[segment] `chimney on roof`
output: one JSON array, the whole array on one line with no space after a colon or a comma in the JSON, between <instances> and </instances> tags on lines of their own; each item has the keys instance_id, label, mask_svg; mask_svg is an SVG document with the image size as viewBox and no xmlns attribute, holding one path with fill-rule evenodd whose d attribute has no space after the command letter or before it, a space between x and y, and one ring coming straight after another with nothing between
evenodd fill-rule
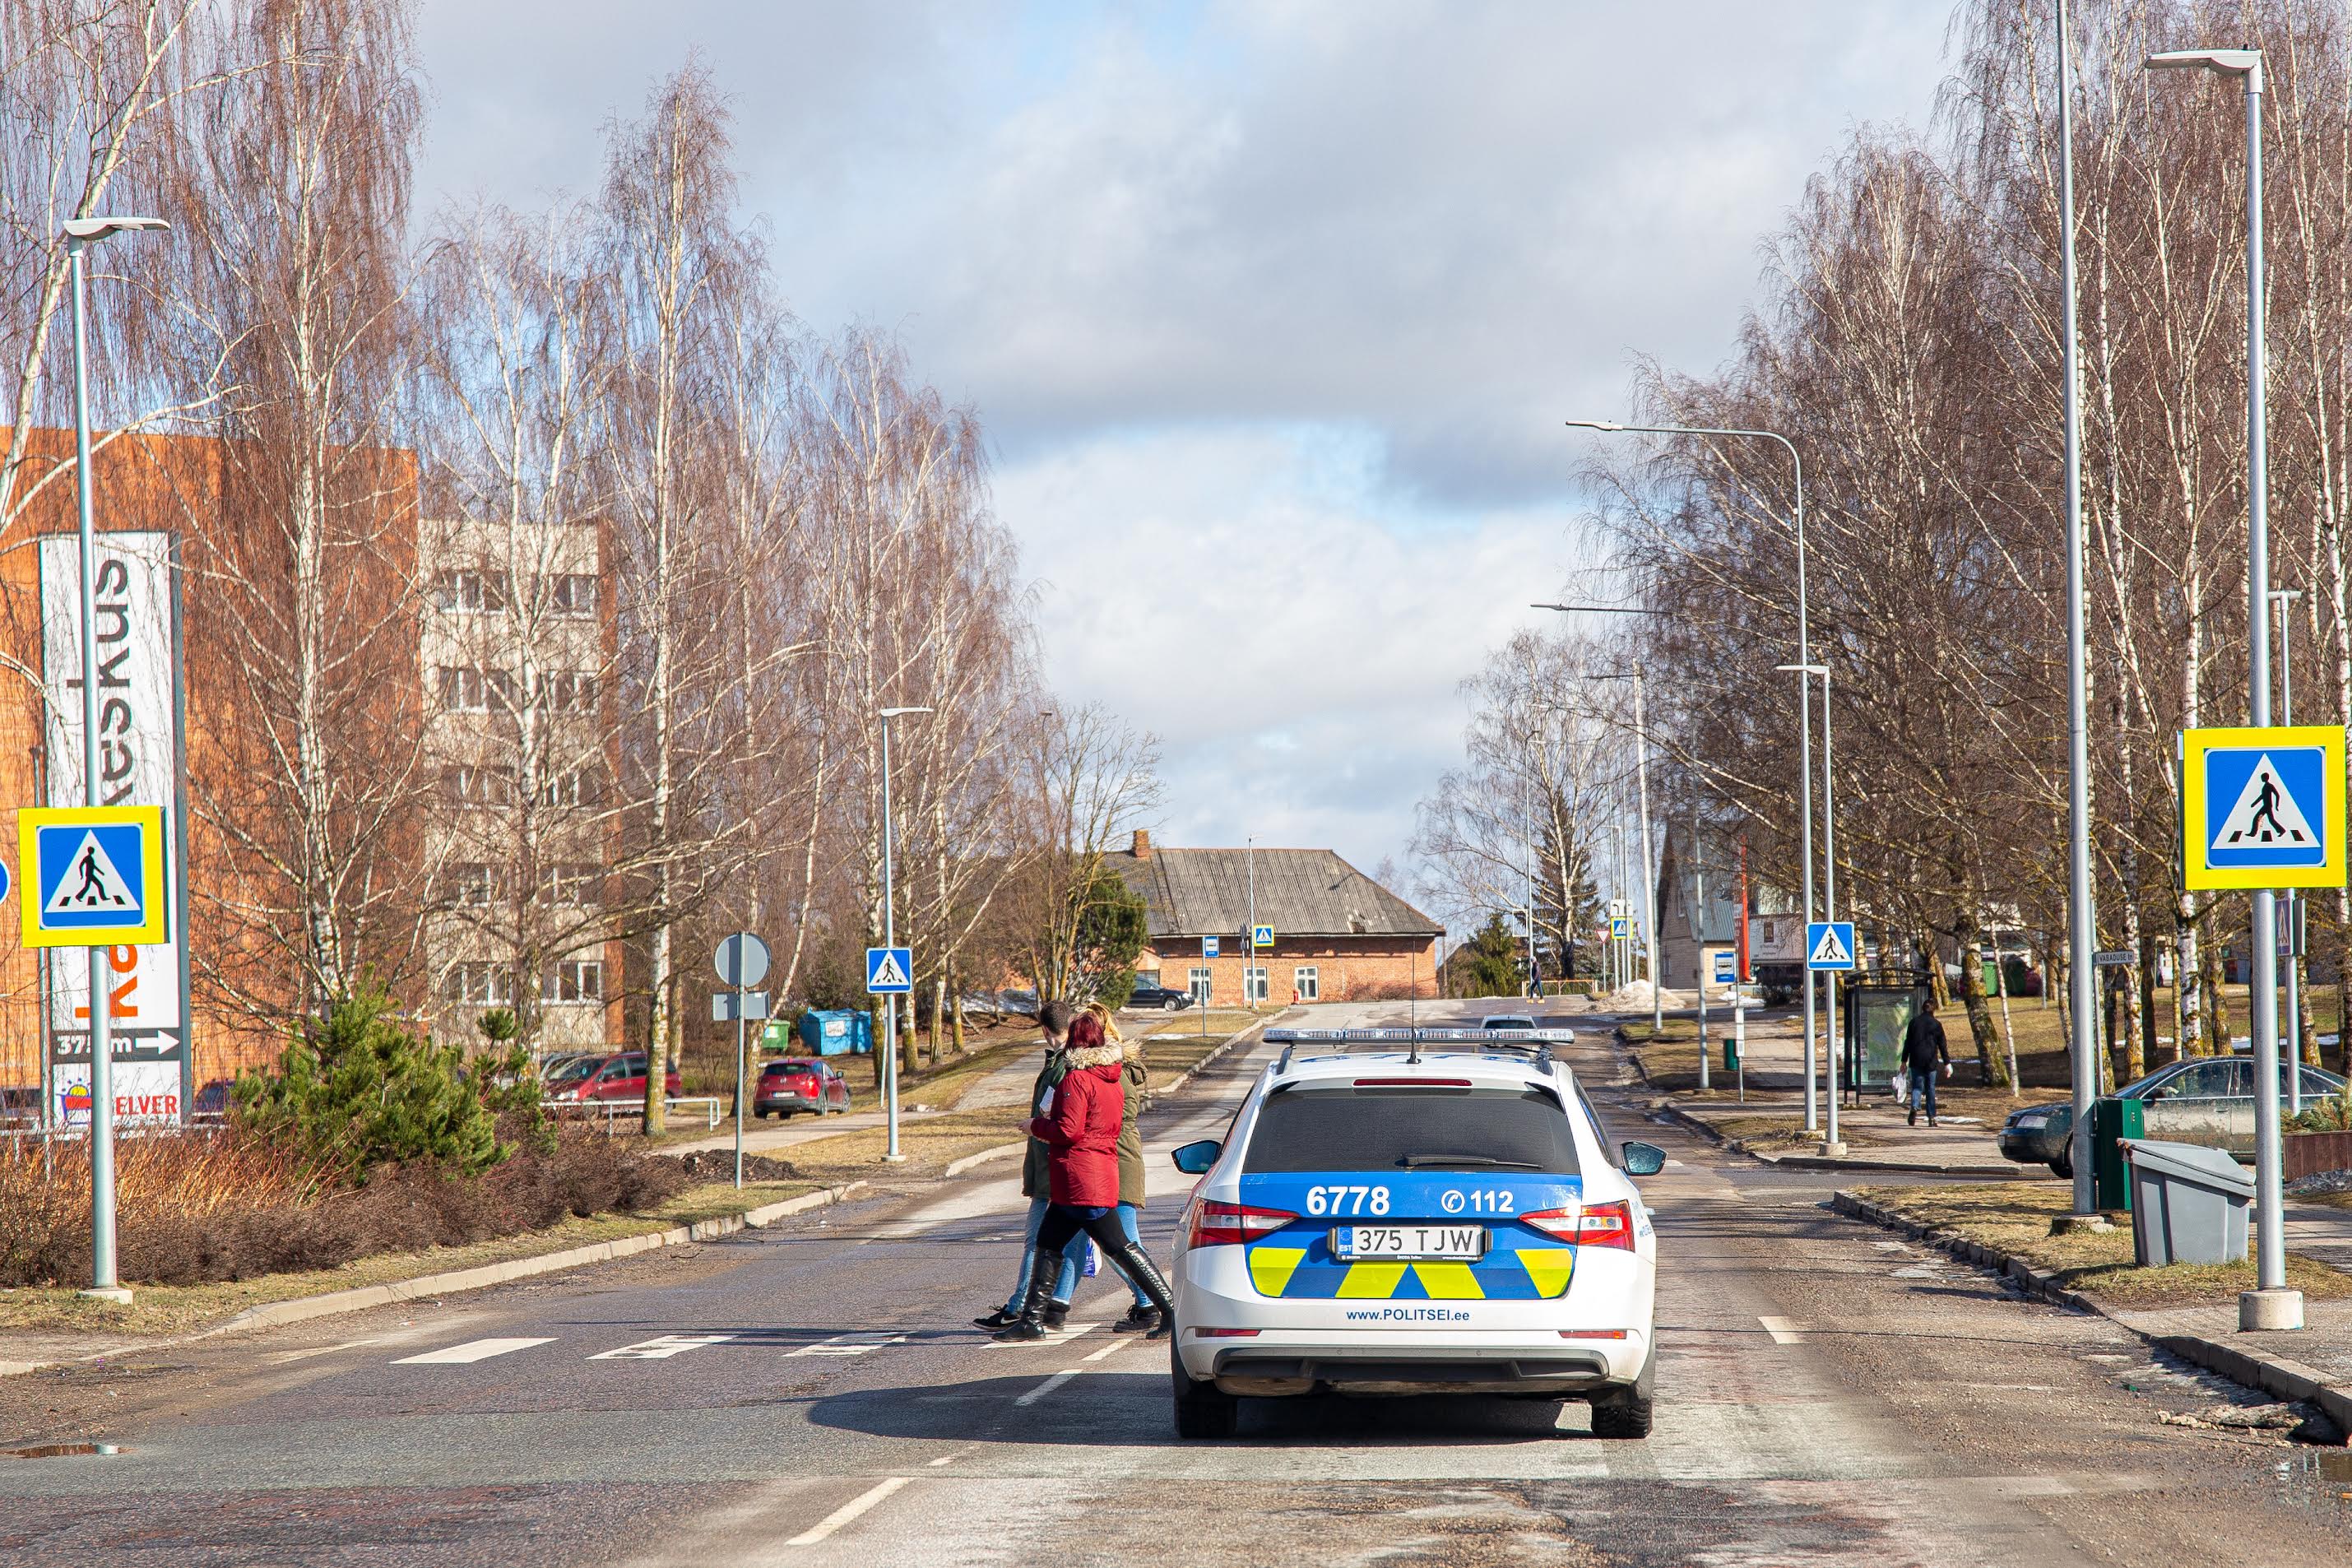
<instances>
[{"instance_id":1,"label":"chimney on roof","mask_svg":"<svg viewBox=\"0 0 2352 1568\"><path fill-rule=\"evenodd\" d=\"M1133 831L1131 853L1137 859L1149 859L1153 852L1149 831L1138 828Z\"/></svg>"}]
</instances>

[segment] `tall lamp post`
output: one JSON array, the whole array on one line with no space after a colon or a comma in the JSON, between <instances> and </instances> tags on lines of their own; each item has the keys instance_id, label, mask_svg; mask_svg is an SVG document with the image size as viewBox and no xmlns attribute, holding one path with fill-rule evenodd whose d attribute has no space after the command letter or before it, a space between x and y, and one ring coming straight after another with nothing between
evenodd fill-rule
<instances>
[{"instance_id":1,"label":"tall lamp post","mask_svg":"<svg viewBox=\"0 0 2352 1568\"><path fill-rule=\"evenodd\" d=\"M1835 921L1834 798L1831 700L1831 668L1824 665L1796 664L1776 667L1780 672L1797 672L1807 685L1816 676L1823 682L1823 716L1824 893L1823 920ZM1825 1064L1828 1118L1822 1152L1830 1158L1843 1157L1845 1152L1839 1135L1838 1030L1837 974L1824 971L1822 988L1826 1007L1823 1055ZM1805 983L1809 999L1815 986L1810 967ZM1807 1055L1810 1062L1812 1047L1809 1037ZM1859 963L1859 952L1852 956Z\"/></svg>"},{"instance_id":2,"label":"tall lamp post","mask_svg":"<svg viewBox=\"0 0 2352 1568\"><path fill-rule=\"evenodd\" d=\"M1776 432L1750 428L1639 425L1597 420L1569 420L1568 426L1609 433L1631 433L1762 439L1777 442L1790 453L1794 469L1794 525L1797 569L1798 663L1811 664L1801 455L1789 438ZM1810 682L1801 690L1800 759L1801 783L1801 850L1805 921L1809 924L1813 921L1812 777L1811 752ZM1804 993L1804 1022L1807 1044L1804 1075L1805 1131L1818 1130L1816 1066L1812 1053L1815 1017L1813 988L1809 983Z\"/></svg>"},{"instance_id":3,"label":"tall lamp post","mask_svg":"<svg viewBox=\"0 0 2352 1568\"><path fill-rule=\"evenodd\" d=\"M2263 171L2261 129L2263 77L2262 51L2243 48L2172 50L2147 56L2146 68L2200 68L2242 79L2246 126L2248 462L2249 724L2257 728L2270 726L2269 573L2267 556ZM2252 970L2250 1000L2255 1074L2257 1288L2240 1296L2241 1330L2301 1330L2305 1323L2302 1292L2286 1287L2283 1226L2280 1106L2281 1063L2277 1030L2276 894L2263 889L2252 893Z\"/></svg>"},{"instance_id":4,"label":"tall lamp post","mask_svg":"<svg viewBox=\"0 0 2352 1568\"><path fill-rule=\"evenodd\" d=\"M885 947L895 947L894 827L892 804L889 721L901 715L931 713L935 710L927 706L898 706L879 709L882 769L883 846ZM885 995L887 1042L884 1085L887 1134L885 1161L895 1163L903 1161L899 1135L898 1069L898 1037L897 994Z\"/></svg>"},{"instance_id":5,"label":"tall lamp post","mask_svg":"<svg viewBox=\"0 0 2352 1568\"><path fill-rule=\"evenodd\" d=\"M1652 835L1647 782L1643 666L1637 661L1630 671L1603 673L1598 679L1630 680L1633 689L1637 786L1640 817L1640 868L1648 977L1653 994L1653 1039L1663 1034L1663 1014Z\"/></svg>"},{"instance_id":6,"label":"tall lamp post","mask_svg":"<svg viewBox=\"0 0 2352 1568\"><path fill-rule=\"evenodd\" d=\"M117 233L169 229L164 219L143 216L77 218L62 226L68 253L73 306L73 395L77 471L82 687L82 759L85 804L100 805L98 671L94 607L95 563L93 485L90 459L84 251ZM126 1302L131 1299L118 1279L110 1003L103 969L107 949L94 946L87 950L90 1058L90 1145L93 1260L91 1286L81 1294Z\"/></svg>"}]
</instances>

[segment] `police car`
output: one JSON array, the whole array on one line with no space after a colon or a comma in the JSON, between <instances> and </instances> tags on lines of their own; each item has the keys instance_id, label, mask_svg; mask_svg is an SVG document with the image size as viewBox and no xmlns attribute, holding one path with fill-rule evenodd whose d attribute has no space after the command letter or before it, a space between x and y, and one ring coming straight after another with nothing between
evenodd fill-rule
<instances>
[{"instance_id":1,"label":"police car","mask_svg":"<svg viewBox=\"0 0 2352 1568\"><path fill-rule=\"evenodd\" d=\"M1650 1433L1654 1394L1654 1230L1632 1178L1663 1169L1664 1151L1637 1142L1612 1149L1595 1109L1549 1048L1573 1037L1564 1029L1496 1038L1478 1029L1268 1030L1283 1055L1253 1086L1223 1141L1196 1142L1172 1152L1177 1167L1199 1177L1179 1227L1171 1374L1176 1427L1185 1438L1229 1436L1241 1396L1455 1393L1589 1402L1597 1436L1637 1439Z\"/></svg>"}]
</instances>

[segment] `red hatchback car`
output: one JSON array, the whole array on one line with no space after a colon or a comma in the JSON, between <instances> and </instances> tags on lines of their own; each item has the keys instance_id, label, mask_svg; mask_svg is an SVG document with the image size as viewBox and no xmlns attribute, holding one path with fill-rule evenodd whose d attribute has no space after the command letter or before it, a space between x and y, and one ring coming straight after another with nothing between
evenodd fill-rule
<instances>
[{"instance_id":1,"label":"red hatchback car","mask_svg":"<svg viewBox=\"0 0 2352 1568\"><path fill-rule=\"evenodd\" d=\"M573 1104L642 1100L645 1094L647 1059L645 1052L627 1052L608 1057L550 1089L549 1099L554 1102ZM673 1098L680 1093L682 1084L677 1069L670 1068L666 1075L665 1093Z\"/></svg>"},{"instance_id":2,"label":"red hatchback car","mask_svg":"<svg viewBox=\"0 0 2352 1568\"><path fill-rule=\"evenodd\" d=\"M752 1110L756 1118L772 1114L787 1119L795 1112L842 1113L851 1110L851 1099L845 1078L839 1070L821 1061L809 1058L782 1058L763 1065L755 1088Z\"/></svg>"}]
</instances>

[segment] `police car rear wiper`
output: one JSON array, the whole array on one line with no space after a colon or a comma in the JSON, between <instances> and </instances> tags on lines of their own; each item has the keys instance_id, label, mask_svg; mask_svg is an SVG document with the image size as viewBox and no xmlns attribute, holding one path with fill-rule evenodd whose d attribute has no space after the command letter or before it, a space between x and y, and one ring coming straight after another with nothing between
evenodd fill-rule
<instances>
[{"instance_id":1,"label":"police car rear wiper","mask_svg":"<svg viewBox=\"0 0 2352 1568\"><path fill-rule=\"evenodd\" d=\"M1535 1162L1502 1159L1475 1154L1406 1154L1399 1158L1397 1164L1407 1168L1467 1166L1541 1170L1541 1165Z\"/></svg>"}]
</instances>

